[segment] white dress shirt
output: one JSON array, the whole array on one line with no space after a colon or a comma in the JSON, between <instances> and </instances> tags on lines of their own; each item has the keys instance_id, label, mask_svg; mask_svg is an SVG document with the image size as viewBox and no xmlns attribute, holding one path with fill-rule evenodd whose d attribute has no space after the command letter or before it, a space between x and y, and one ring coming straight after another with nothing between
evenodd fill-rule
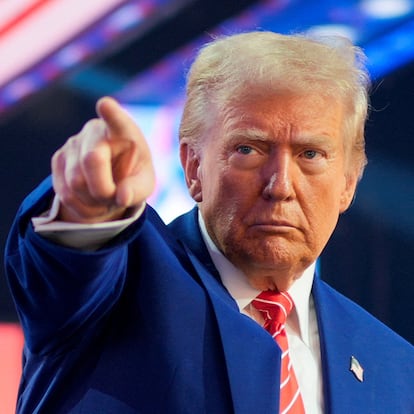
<instances>
[{"instance_id":1,"label":"white dress shirt","mask_svg":"<svg viewBox=\"0 0 414 414\"><path fill-rule=\"evenodd\" d=\"M294 309L287 318L286 329L289 345L290 356L300 388L305 408L307 414L323 414L322 375L319 336L315 310L311 290L315 268L313 263L291 287L288 291L295 305ZM88 250L94 250L119 233L134 221L138 219L143 211L144 205L137 209L129 218L105 223L91 224L81 224L55 221L59 208L59 201L56 196L51 209L43 215L32 220L36 232L60 244L70 247ZM225 257L218 249L209 236L202 218L199 213L199 223L202 235L214 264L218 271L224 285L230 294L236 301L240 311L263 326L263 319L259 311L251 306L251 302L260 292L249 285L246 276L229 261Z\"/></svg>"}]
</instances>

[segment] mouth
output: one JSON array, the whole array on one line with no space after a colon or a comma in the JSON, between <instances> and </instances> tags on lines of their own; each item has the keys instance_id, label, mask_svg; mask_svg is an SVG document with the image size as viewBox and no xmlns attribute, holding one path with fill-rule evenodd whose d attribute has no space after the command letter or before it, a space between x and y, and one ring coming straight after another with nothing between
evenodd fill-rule
<instances>
[{"instance_id":1,"label":"mouth","mask_svg":"<svg viewBox=\"0 0 414 414\"><path fill-rule=\"evenodd\" d=\"M296 229L296 226L294 225L288 221L284 220L266 220L264 221L259 221L255 222L252 226L252 228L263 232L280 233L288 232Z\"/></svg>"}]
</instances>

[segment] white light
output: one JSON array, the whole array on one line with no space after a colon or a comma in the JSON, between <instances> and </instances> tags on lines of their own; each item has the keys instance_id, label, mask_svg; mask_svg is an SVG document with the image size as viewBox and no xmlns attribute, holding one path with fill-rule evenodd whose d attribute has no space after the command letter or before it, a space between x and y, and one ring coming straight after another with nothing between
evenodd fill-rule
<instances>
[{"instance_id":1,"label":"white light","mask_svg":"<svg viewBox=\"0 0 414 414\"><path fill-rule=\"evenodd\" d=\"M409 0L363 0L360 6L362 11L367 15L374 18L378 18L382 19L402 17L412 11L412 7Z\"/></svg>"},{"instance_id":2,"label":"white light","mask_svg":"<svg viewBox=\"0 0 414 414\"><path fill-rule=\"evenodd\" d=\"M308 31L311 35L318 36L339 36L348 39L353 43L355 43L357 39L357 35L355 29L349 26L345 25L325 24L327 25L322 25L312 26Z\"/></svg>"}]
</instances>

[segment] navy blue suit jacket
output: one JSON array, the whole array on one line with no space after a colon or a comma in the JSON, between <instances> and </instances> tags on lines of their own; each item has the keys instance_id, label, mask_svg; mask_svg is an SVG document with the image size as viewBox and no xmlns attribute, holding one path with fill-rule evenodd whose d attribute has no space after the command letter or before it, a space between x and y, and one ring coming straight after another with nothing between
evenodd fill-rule
<instances>
[{"instance_id":1,"label":"navy blue suit jacket","mask_svg":"<svg viewBox=\"0 0 414 414\"><path fill-rule=\"evenodd\" d=\"M17 412L21 414L47 413L198 414L253 414L276 414L278 410L280 352L273 340L259 325L239 312L235 302L220 282L217 272L202 241L197 222L197 210L190 212L166 227L151 208L134 224L104 247L95 252L83 252L59 246L37 235L30 225L30 218L46 209L52 196L49 179L25 200L18 214L8 241L6 256L8 276L26 338L21 382ZM414 348L362 309L316 277L312 292L315 301L321 344L326 413L341 414L410 414L414 413ZM364 381L360 382L350 370L350 356L355 356L364 368Z\"/></svg>"}]
</instances>

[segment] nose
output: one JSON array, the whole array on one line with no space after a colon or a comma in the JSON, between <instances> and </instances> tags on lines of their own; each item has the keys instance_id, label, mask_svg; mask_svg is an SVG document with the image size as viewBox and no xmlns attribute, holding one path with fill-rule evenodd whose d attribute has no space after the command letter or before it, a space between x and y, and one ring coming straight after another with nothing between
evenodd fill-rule
<instances>
[{"instance_id":1,"label":"nose","mask_svg":"<svg viewBox=\"0 0 414 414\"><path fill-rule=\"evenodd\" d=\"M263 191L263 197L266 199L279 201L288 200L292 198L294 194L293 183L293 163L288 154L281 154L270 158L263 171L264 182Z\"/></svg>"}]
</instances>

